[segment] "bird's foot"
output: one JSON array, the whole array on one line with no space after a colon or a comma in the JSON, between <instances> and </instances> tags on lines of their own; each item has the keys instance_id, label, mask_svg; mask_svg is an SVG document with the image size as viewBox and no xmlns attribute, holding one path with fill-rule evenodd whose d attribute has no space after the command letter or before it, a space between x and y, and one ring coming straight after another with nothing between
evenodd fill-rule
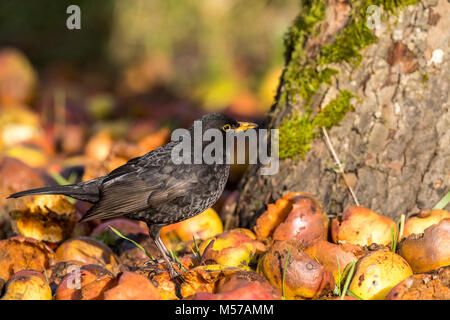
<instances>
[{"instance_id":1,"label":"bird's foot","mask_svg":"<svg viewBox=\"0 0 450 320\"><path fill-rule=\"evenodd\" d=\"M153 260L149 260L143 263L143 267L148 268L153 268L158 266L161 262L156 259L151 259Z\"/></svg>"},{"instance_id":2,"label":"bird's foot","mask_svg":"<svg viewBox=\"0 0 450 320\"><path fill-rule=\"evenodd\" d=\"M178 288L182 288L181 287L185 281L182 276L181 274L177 273L175 274L171 275L171 279L175 284Z\"/></svg>"}]
</instances>

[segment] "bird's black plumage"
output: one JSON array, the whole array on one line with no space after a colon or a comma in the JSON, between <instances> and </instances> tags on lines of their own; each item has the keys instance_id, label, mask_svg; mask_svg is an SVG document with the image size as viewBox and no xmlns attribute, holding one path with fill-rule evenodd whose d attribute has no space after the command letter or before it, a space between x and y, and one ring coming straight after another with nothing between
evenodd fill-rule
<instances>
[{"instance_id":1,"label":"bird's black plumage","mask_svg":"<svg viewBox=\"0 0 450 320\"><path fill-rule=\"evenodd\" d=\"M167 260L167 250L159 237L161 227L187 219L201 213L215 203L223 192L229 173L229 164L225 163L201 164L175 164L172 160L172 150L179 142L173 141L142 156L132 159L124 165L117 168L105 176L77 184L64 186L39 188L12 194L11 199L26 195L41 194L61 194L94 204L80 221L88 221L94 219L104 219L122 216L128 217L132 219L145 221L149 227L151 236L155 241L163 256ZM240 123L231 118L221 114L216 113L206 115L201 118L203 132L212 128L222 130L225 137L224 126L232 130L240 127ZM169 262L171 273L175 274L173 268ZM190 130L192 138L194 129L191 125Z\"/></svg>"}]
</instances>

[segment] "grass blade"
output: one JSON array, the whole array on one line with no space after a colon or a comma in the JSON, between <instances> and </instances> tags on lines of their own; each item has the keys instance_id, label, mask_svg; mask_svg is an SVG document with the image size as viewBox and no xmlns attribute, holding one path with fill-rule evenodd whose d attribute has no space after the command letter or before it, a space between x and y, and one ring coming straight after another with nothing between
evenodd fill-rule
<instances>
[{"instance_id":1,"label":"grass blade","mask_svg":"<svg viewBox=\"0 0 450 320\"><path fill-rule=\"evenodd\" d=\"M338 277L337 290L338 288L337 293L339 297L341 293L341 269L338 255L336 255L337 262L338 266Z\"/></svg>"},{"instance_id":2,"label":"grass blade","mask_svg":"<svg viewBox=\"0 0 450 320\"><path fill-rule=\"evenodd\" d=\"M288 262L291 250L291 248L289 248L286 258L286 259L283 271L282 282L282 299L285 300L285 278L287 267Z\"/></svg>"},{"instance_id":3,"label":"grass blade","mask_svg":"<svg viewBox=\"0 0 450 320\"><path fill-rule=\"evenodd\" d=\"M398 233L396 234L394 227L395 226L391 226L391 251L395 253L396 251L396 247L398 239Z\"/></svg>"},{"instance_id":4,"label":"grass blade","mask_svg":"<svg viewBox=\"0 0 450 320\"><path fill-rule=\"evenodd\" d=\"M347 296L348 295L359 300L365 300L355 294L350 290L348 288L347 292Z\"/></svg>"},{"instance_id":5,"label":"grass blade","mask_svg":"<svg viewBox=\"0 0 450 320\"><path fill-rule=\"evenodd\" d=\"M342 291L341 300L343 300L346 294L350 283L353 277L354 272L355 270L355 266L358 260L359 259L356 259L349 264L349 267L351 264L351 268L350 266L347 277L345 282L344 287Z\"/></svg>"},{"instance_id":6,"label":"grass blade","mask_svg":"<svg viewBox=\"0 0 450 320\"><path fill-rule=\"evenodd\" d=\"M115 234L122 238L131 242L142 251L152 260L156 260L146 249L136 242L131 239L128 238L122 234L117 230L111 226L108 226Z\"/></svg>"},{"instance_id":7,"label":"grass blade","mask_svg":"<svg viewBox=\"0 0 450 320\"><path fill-rule=\"evenodd\" d=\"M170 253L173 260L177 262L180 266L180 268L184 271L186 271L185 267L184 267L179 259L175 253L171 250L170 249Z\"/></svg>"},{"instance_id":8,"label":"grass blade","mask_svg":"<svg viewBox=\"0 0 450 320\"><path fill-rule=\"evenodd\" d=\"M437 209L441 210L445 208L450 202L450 190L433 208L433 209Z\"/></svg>"}]
</instances>

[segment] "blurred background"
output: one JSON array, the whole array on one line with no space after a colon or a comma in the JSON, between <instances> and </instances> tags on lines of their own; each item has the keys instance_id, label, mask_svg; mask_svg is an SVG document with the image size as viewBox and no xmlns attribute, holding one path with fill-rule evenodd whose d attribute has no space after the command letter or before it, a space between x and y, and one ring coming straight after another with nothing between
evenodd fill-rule
<instances>
[{"instance_id":1,"label":"blurred background","mask_svg":"<svg viewBox=\"0 0 450 320\"><path fill-rule=\"evenodd\" d=\"M220 111L240 119L260 121L272 103L283 65L283 36L298 10L298 0L137 0L79 1L51 0L27 1L1 0L0 5L0 155L5 169L4 158L14 158L52 178L47 183L64 183L93 178L105 174L133 157L141 155L169 141L171 129L178 127L186 127L195 119L207 112ZM74 4L81 8L81 30L69 30L65 23L71 14L66 13L67 7ZM25 183L9 186L14 182L3 180L2 194L30 186ZM231 187L236 184L244 168L237 166L232 170Z\"/></svg>"}]
</instances>

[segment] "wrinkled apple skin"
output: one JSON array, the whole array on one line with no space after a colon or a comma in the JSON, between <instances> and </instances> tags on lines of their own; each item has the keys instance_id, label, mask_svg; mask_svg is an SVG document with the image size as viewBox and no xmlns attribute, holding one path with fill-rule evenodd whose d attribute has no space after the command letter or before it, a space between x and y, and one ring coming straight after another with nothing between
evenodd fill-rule
<instances>
[{"instance_id":1,"label":"wrinkled apple skin","mask_svg":"<svg viewBox=\"0 0 450 320\"><path fill-rule=\"evenodd\" d=\"M77 265L73 265L66 270L67 274L61 281L58 287L57 287L55 296L56 300L98 300L103 299L103 293L115 284L115 280L113 274L103 267L102 266L90 264L79 267Z\"/></svg>"},{"instance_id":2,"label":"wrinkled apple skin","mask_svg":"<svg viewBox=\"0 0 450 320\"><path fill-rule=\"evenodd\" d=\"M442 268L435 271L427 273L413 275L405 279L392 289L386 297L386 300L450 300L450 266Z\"/></svg>"},{"instance_id":3,"label":"wrinkled apple skin","mask_svg":"<svg viewBox=\"0 0 450 320\"><path fill-rule=\"evenodd\" d=\"M327 272L323 266L313 259L305 252L303 251L301 242L293 240L276 241L271 249L260 258L257 271L281 292L283 291L282 284L283 274L285 270L285 280L284 285L285 299L314 298L331 291L334 286L334 279L331 272ZM285 269L286 261L289 252L289 257L286 270Z\"/></svg>"},{"instance_id":4,"label":"wrinkled apple skin","mask_svg":"<svg viewBox=\"0 0 450 320\"><path fill-rule=\"evenodd\" d=\"M118 259L111 249L98 240L87 237L77 237L79 238L70 239L61 244L56 251L56 262L69 261L79 261L88 264L98 264L103 266L111 272L116 273L118 268Z\"/></svg>"},{"instance_id":5,"label":"wrinkled apple skin","mask_svg":"<svg viewBox=\"0 0 450 320\"><path fill-rule=\"evenodd\" d=\"M432 225L426 229L423 234L419 235L414 234L405 239L402 240L399 245L399 254L406 259L415 273L419 273L431 271L450 264L450 218L442 220L437 224Z\"/></svg>"},{"instance_id":6,"label":"wrinkled apple skin","mask_svg":"<svg viewBox=\"0 0 450 320\"><path fill-rule=\"evenodd\" d=\"M237 272L230 274L219 280L217 284L216 293L225 294L229 297L242 300L247 298L243 296L254 296L257 301L258 297L265 300L269 299L273 299L277 300L281 299L281 295L279 291L259 274L253 271L237 271ZM231 292L235 292L241 288L247 288L241 291L236 295L232 295ZM258 283L257 290L253 290L254 288L250 285Z\"/></svg>"},{"instance_id":7,"label":"wrinkled apple skin","mask_svg":"<svg viewBox=\"0 0 450 320\"><path fill-rule=\"evenodd\" d=\"M209 208L198 215L186 220L163 227L160 235L162 240L169 250L175 250L180 243L190 241L194 238L198 242L215 236L223 232L223 225L219 216L215 210L211 208Z\"/></svg>"},{"instance_id":8,"label":"wrinkled apple skin","mask_svg":"<svg viewBox=\"0 0 450 320\"><path fill-rule=\"evenodd\" d=\"M357 263L355 273L350 285L349 289L359 297L365 300L380 300L384 299L391 289L405 279L413 274L411 268L405 260L400 256L390 251L379 250L368 254Z\"/></svg>"},{"instance_id":9,"label":"wrinkled apple skin","mask_svg":"<svg viewBox=\"0 0 450 320\"><path fill-rule=\"evenodd\" d=\"M332 220L331 231L333 242L338 243L348 243L356 245L367 246L373 243L386 246L390 244L391 240L391 230L392 226L397 233L397 227L394 221L371 210L364 207L348 207L340 218L338 217Z\"/></svg>"},{"instance_id":10,"label":"wrinkled apple skin","mask_svg":"<svg viewBox=\"0 0 450 320\"><path fill-rule=\"evenodd\" d=\"M57 243L69 237L75 227L77 216L74 206L69 202L65 196L59 195L39 195L34 197L24 205L18 206L9 213L13 220L12 223L13 230L18 234L35 239L52 243Z\"/></svg>"},{"instance_id":11,"label":"wrinkled apple skin","mask_svg":"<svg viewBox=\"0 0 450 320\"><path fill-rule=\"evenodd\" d=\"M229 275L234 273L240 271L240 269L232 267L228 267L218 264L213 265L202 265L189 270L183 273L183 278L184 282L181 286L180 292L182 297L185 298L194 295L195 293L202 292L214 293L215 288L218 281Z\"/></svg>"},{"instance_id":12,"label":"wrinkled apple skin","mask_svg":"<svg viewBox=\"0 0 450 320\"><path fill-rule=\"evenodd\" d=\"M345 250L345 247L323 240L318 240L303 250L312 258L316 260L316 259L323 265L326 271L332 272L335 282L339 282L338 281L339 274L342 274L348 264L357 259L356 255L352 253L350 249Z\"/></svg>"},{"instance_id":13,"label":"wrinkled apple skin","mask_svg":"<svg viewBox=\"0 0 450 320\"><path fill-rule=\"evenodd\" d=\"M188 298L190 299L195 300L275 300L273 295L269 292L267 290L264 285L259 282L253 282L246 285L227 292L219 293L213 294L215 293L199 292Z\"/></svg>"},{"instance_id":14,"label":"wrinkled apple skin","mask_svg":"<svg viewBox=\"0 0 450 320\"><path fill-rule=\"evenodd\" d=\"M291 192L276 201L275 204L269 204L267 210L258 219L254 229L259 240L264 240L270 236L275 240L298 240L305 244L309 244L318 239L322 239L326 240L328 235L328 226L329 220L322 208L321 204L310 194L299 192Z\"/></svg>"},{"instance_id":15,"label":"wrinkled apple skin","mask_svg":"<svg viewBox=\"0 0 450 320\"><path fill-rule=\"evenodd\" d=\"M119 279L118 285L108 290L104 294L104 299L107 300L160 300L160 295L157 288L145 277L139 274L131 272L124 272Z\"/></svg>"},{"instance_id":16,"label":"wrinkled apple skin","mask_svg":"<svg viewBox=\"0 0 450 320\"><path fill-rule=\"evenodd\" d=\"M438 223L442 220L450 217L450 213L444 210L433 209L435 210L422 210L418 216L412 217L406 220L402 236L402 239L407 237L412 234L420 234L424 232L427 228L434 224Z\"/></svg>"},{"instance_id":17,"label":"wrinkled apple skin","mask_svg":"<svg viewBox=\"0 0 450 320\"><path fill-rule=\"evenodd\" d=\"M7 283L5 293L1 299L2 300L52 300L52 294L50 286L47 282L45 277L42 273L35 270L23 270L19 272L14 274Z\"/></svg>"},{"instance_id":18,"label":"wrinkled apple skin","mask_svg":"<svg viewBox=\"0 0 450 320\"><path fill-rule=\"evenodd\" d=\"M132 233L136 234L141 233L148 234L148 229L141 226L138 221L134 221L129 219L123 218L115 218L117 219L112 219L102 223L95 228L90 235L90 237L94 237L103 232L106 231L113 233L110 229L110 226L121 232L125 236Z\"/></svg>"},{"instance_id":19,"label":"wrinkled apple skin","mask_svg":"<svg viewBox=\"0 0 450 320\"><path fill-rule=\"evenodd\" d=\"M0 241L0 279L7 281L13 274L23 270L31 270L43 271L53 264L55 259L55 253L44 243L35 239L19 236L3 240Z\"/></svg>"},{"instance_id":20,"label":"wrinkled apple skin","mask_svg":"<svg viewBox=\"0 0 450 320\"><path fill-rule=\"evenodd\" d=\"M285 220L278 225L273 234L273 240L296 240L301 242L306 245L318 239L322 239L326 240L328 236L328 218L322 208L321 204L312 195L305 193L291 193L283 197L292 203L292 209Z\"/></svg>"}]
</instances>

